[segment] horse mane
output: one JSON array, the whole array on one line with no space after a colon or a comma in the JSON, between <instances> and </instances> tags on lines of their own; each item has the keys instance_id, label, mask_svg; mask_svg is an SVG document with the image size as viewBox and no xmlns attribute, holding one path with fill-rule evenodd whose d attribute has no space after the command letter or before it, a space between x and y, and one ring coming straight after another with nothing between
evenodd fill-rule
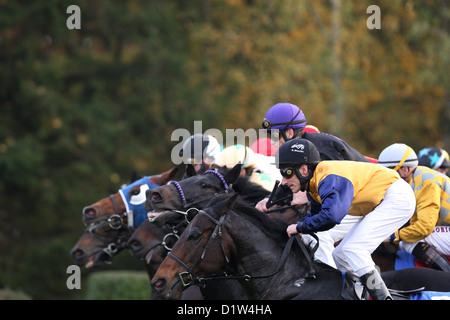
<instances>
[{"instance_id":1,"label":"horse mane","mask_svg":"<svg viewBox=\"0 0 450 320\"><path fill-rule=\"evenodd\" d=\"M277 243L282 247L284 247L289 238L286 231L287 227L290 224L277 218L272 218L248 204L245 200L238 197L236 200L235 204L231 211L252 223L257 227L267 236L273 240ZM313 261L314 268L317 270L329 270L334 268L322 263L318 263ZM293 250L299 250L301 249L296 246L293 246L298 248ZM311 249L307 248L308 252Z\"/></svg>"},{"instance_id":2,"label":"horse mane","mask_svg":"<svg viewBox=\"0 0 450 320\"><path fill-rule=\"evenodd\" d=\"M264 213L259 211L253 206L244 199L240 197L238 197L232 210L235 213L244 218L253 224L264 232L268 236L281 244L283 244L287 241L288 237L286 229L289 224L287 222L280 220L276 218L271 218Z\"/></svg>"},{"instance_id":3,"label":"horse mane","mask_svg":"<svg viewBox=\"0 0 450 320\"><path fill-rule=\"evenodd\" d=\"M242 176L233 184L233 188L240 194L247 198L247 200L252 199L259 199L257 202L270 194L270 192L260 185L250 180L250 177L246 176Z\"/></svg>"},{"instance_id":4,"label":"horse mane","mask_svg":"<svg viewBox=\"0 0 450 320\"><path fill-rule=\"evenodd\" d=\"M270 192L260 185L250 180L250 176L239 176L237 180L232 185L234 190L238 193L248 202L255 205L261 200L268 196ZM221 167L218 171L222 174L225 175L231 170L225 167Z\"/></svg>"}]
</instances>

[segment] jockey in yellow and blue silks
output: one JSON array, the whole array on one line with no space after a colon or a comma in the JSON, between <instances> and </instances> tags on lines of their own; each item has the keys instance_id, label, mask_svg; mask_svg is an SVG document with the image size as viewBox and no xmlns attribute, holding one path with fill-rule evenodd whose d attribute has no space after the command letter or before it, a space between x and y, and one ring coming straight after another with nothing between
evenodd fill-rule
<instances>
[{"instance_id":1,"label":"jockey in yellow and blue silks","mask_svg":"<svg viewBox=\"0 0 450 320\"><path fill-rule=\"evenodd\" d=\"M265 115L262 124L262 128L266 130L270 135L273 144L277 149L284 143L292 139L300 138L308 140L314 144L318 151L322 160L349 160L354 161L369 162L369 160L346 142L339 138L329 134L316 132L310 132L307 128L307 120L305 115L299 107L290 103L277 103L268 110ZM334 244L339 241L350 230L354 223L362 219L357 216L346 215L340 224L329 230L317 233L319 240L319 246L314 256L315 261L327 264L332 267L336 268L332 254L335 248ZM298 192L293 195L292 205L296 205L303 206L309 203L305 192ZM267 205L268 197L259 202L256 206L258 210L263 212L268 210ZM314 246L316 240L312 237L307 235L301 239L308 245Z\"/></svg>"},{"instance_id":2,"label":"jockey in yellow and blue silks","mask_svg":"<svg viewBox=\"0 0 450 320\"><path fill-rule=\"evenodd\" d=\"M350 161L321 161L319 153L313 143L305 139L293 139L283 144L277 152L277 165L283 177L282 184L288 186L294 193L300 190L306 190L311 204L311 209L299 222L288 226L287 231L289 235L297 233L308 233L327 230L335 226L348 214L362 217L344 237L332 254L335 262L339 270L353 273L360 277L362 283L367 289L373 299L392 299L371 257L371 253L392 233L406 223L411 217L414 211L415 203L414 195L408 184L395 172L376 164Z\"/></svg>"},{"instance_id":3,"label":"jockey in yellow and blue silks","mask_svg":"<svg viewBox=\"0 0 450 320\"><path fill-rule=\"evenodd\" d=\"M394 243L398 243L401 250L407 251L426 264L434 268L446 271L450 271L450 265L444 255L450 256L450 228L436 229L436 227L445 226L450 226L450 178L442 173L427 167L418 165L418 157L412 148L402 143L396 143L387 147L380 153L379 160L379 164L392 168L399 173L402 178L411 185L415 195L417 204L416 211L410 221L409 225L396 231L391 238Z\"/></svg>"}]
</instances>

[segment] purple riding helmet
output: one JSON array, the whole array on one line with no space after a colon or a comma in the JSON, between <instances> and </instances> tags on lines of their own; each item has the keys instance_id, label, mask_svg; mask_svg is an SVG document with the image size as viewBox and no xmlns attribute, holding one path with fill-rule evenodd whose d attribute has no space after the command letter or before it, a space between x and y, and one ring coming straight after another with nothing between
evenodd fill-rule
<instances>
[{"instance_id":1,"label":"purple riding helmet","mask_svg":"<svg viewBox=\"0 0 450 320\"><path fill-rule=\"evenodd\" d=\"M263 129L271 130L272 129L279 129L280 131L285 130L290 128L295 129L303 128L308 124L304 115L301 109L294 105L289 103L278 103L269 109L266 114L262 123Z\"/></svg>"}]
</instances>

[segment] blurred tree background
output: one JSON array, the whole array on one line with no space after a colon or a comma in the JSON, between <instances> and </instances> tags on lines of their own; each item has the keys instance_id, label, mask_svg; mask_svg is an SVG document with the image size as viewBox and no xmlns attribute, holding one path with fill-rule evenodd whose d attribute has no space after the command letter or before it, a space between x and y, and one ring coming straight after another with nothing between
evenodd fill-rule
<instances>
[{"instance_id":1,"label":"blurred tree background","mask_svg":"<svg viewBox=\"0 0 450 320\"><path fill-rule=\"evenodd\" d=\"M416 150L435 145L450 149L450 119L449 74L450 44L449 29L450 9L446 1L367 0L361 1L339 0L298 1L218 0L171 1L153 0L90 1L86 0L9 1L2 0L0 7L0 287L21 290L35 299L74 299L80 296L66 287L66 267L74 263L68 253L82 232L81 208L115 192L134 170L147 176L171 169L170 151L178 142L171 141L171 132L177 128L185 128L193 133L193 120L202 120L202 128L237 129L259 128L266 110L277 102L291 102L303 109L310 124L315 124L321 131L337 135L366 155L376 157L387 146L395 142L405 142ZM368 5L377 4L381 10L381 29L369 30L366 26ZM81 29L69 30L66 25L68 5L78 5L81 11ZM112 267L143 269L140 262L123 253L124 258Z\"/></svg>"}]
</instances>

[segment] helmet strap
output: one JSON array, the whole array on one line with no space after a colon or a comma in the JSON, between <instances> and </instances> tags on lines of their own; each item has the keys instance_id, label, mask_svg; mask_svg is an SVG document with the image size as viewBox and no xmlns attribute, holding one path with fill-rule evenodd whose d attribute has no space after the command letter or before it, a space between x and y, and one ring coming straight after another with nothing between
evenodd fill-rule
<instances>
[{"instance_id":1,"label":"helmet strap","mask_svg":"<svg viewBox=\"0 0 450 320\"><path fill-rule=\"evenodd\" d=\"M292 139L301 138L299 137L298 136L299 132L302 132L302 129L300 128L295 129L290 128L279 130L282 136L285 141L286 142ZM293 134L292 138L289 139L286 134L286 131L289 129L293 130Z\"/></svg>"},{"instance_id":2,"label":"helmet strap","mask_svg":"<svg viewBox=\"0 0 450 320\"><path fill-rule=\"evenodd\" d=\"M284 130L280 130L282 136L286 143L289 139L290 140L289 138L288 140L286 133L286 129L282 129Z\"/></svg>"},{"instance_id":3,"label":"helmet strap","mask_svg":"<svg viewBox=\"0 0 450 320\"><path fill-rule=\"evenodd\" d=\"M308 166L308 170L309 172L307 177L303 177L300 173L298 169L299 168L295 168L295 173L300 183L300 191L304 192L305 190L306 192L306 188L311 178L312 178L312 173Z\"/></svg>"},{"instance_id":4,"label":"helmet strap","mask_svg":"<svg viewBox=\"0 0 450 320\"><path fill-rule=\"evenodd\" d=\"M403 165L408 157L413 151L414 150L410 147L408 147L403 157L400 161L399 164L392 170L396 171Z\"/></svg>"}]
</instances>

